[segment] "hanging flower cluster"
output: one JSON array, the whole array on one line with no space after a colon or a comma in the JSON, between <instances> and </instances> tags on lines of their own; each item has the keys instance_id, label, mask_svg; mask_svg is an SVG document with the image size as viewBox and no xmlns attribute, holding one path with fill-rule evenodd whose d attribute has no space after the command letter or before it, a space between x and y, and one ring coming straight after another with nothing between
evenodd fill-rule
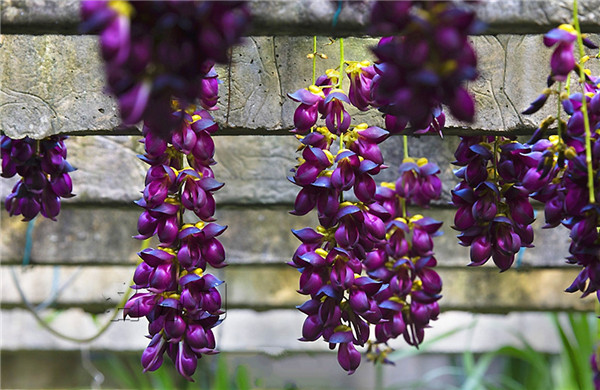
<instances>
[{"instance_id":1,"label":"hanging flower cluster","mask_svg":"<svg viewBox=\"0 0 600 390\"><path fill-rule=\"evenodd\" d=\"M540 181L551 183L532 194L533 198L544 202L546 227L551 228L561 224L570 229L571 244L569 250L571 256L566 260L570 263L581 265L583 269L566 292L582 291L584 296L598 291L600 287L600 236L597 228L600 224L598 203L594 200L590 200L590 187L592 199L596 199L600 196L598 174L600 167L600 137L596 130L600 129L600 90L597 78L594 84L585 84L586 93L563 94L562 107L569 117L566 123L561 121L559 125L563 130L560 136L552 136L548 139L542 138L536 142L540 149L537 171L530 173L532 183L538 176ZM587 160L585 120L589 125L589 129L595 130L589 135L589 164ZM586 115L582 111L582 99L586 101Z\"/></svg>"},{"instance_id":2,"label":"hanging flower cluster","mask_svg":"<svg viewBox=\"0 0 600 390\"><path fill-rule=\"evenodd\" d=\"M462 232L458 237L461 245L470 246L471 265L476 266L485 264L491 256L496 265L503 271L511 267L520 248L531 246L533 241L533 230L531 225L534 220L534 211L529 199L529 190L520 183L527 171L537 168L537 163L529 148L505 137L479 136L471 137L461 137L461 141L455 153L456 161L452 163L461 167L455 173L461 181L452 192L452 202L458 209L455 216L453 228Z\"/></svg>"},{"instance_id":3,"label":"hanging flower cluster","mask_svg":"<svg viewBox=\"0 0 600 390\"><path fill-rule=\"evenodd\" d=\"M566 292L582 291L584 297L600 290L600 235L597 229L600 225L598 200L600 184L598 173L600 169L600 137L598 133L600 126L600 78L591 76L591 72L582 66L590 57L581 55L580 63L575 63L573 50L575 41L580 41L579 47L582 54L584 45L590 48L598 48L593 42L578 33L577 29L570 25L562 25L543 36L546 46L556 46L551 59L548 86L552 87L555 81L567 81L564 88L561 82L556 89L546 89L523 113L530 114L539 111L550 95L556 95L560 100L561 105L556 116L551 116L542 122L530 141L532 152L532 166L522 177L522 185L531 192L531 197L544 203L545 227L551 228L561 224L570 229L571 243L567 262L584 267ZM556 121L559 134L546 138L545 133L548 127ZM572 92L573 70L579 79L580 91ZM566 121L560 117L564 113L567 117Z\"/></svg>"},{"instance_id":4,"label":"hanging flower cluster","mask_svg":"<svg viewBox=\"0 0 600 390\"><path fill-rule=\"evenodd\" d=\"M164 351L168 353L180 374L190 381L201 355L215 353L215 339L211 329L220 323L221 297L216 287L222 282L206 271L207 265L217 268L223 267L225 258L224 248L217 238L226 228L214 223L215 203L213 193L224 185L215 180L211 167L214 163L214 144L210 135L219 129L208 111L189 106L183 109L175 102L175 108L171 115L180 119L181 126L174 131L169 141L157 136L145 124L143 141L146 153L140 158L151 166L146 176L146 185L142 198L136 203L145 209L138 221L138 239L147 239L156 235L160 242L158 249L148 248L139 253L142 260L135 271L133 288L137 290L147 289L132 296L125 306L124 315L132 317L146 317L149 322L150 343L142 355L142 364L145 371L154 371L162 365ZM194 224L184 224L184 211L192 211L200 221Z\"/></svg>"},{"instance_id":5,"label":"hanging flower cluster","mask_svg":"<svg viewBox=\"0 0 600 390\"><path fill-rule=\"evenodd\" d=\"M143 141L146 153L139 158L150 165L146 177L143 198L136 203L145 209L138 219L138 240L156 236L160 243L157 248L149 248L138 253L142 260L135 272L133 289L148 291L136 293L127 303L123 315L133 317L148 317L151 342L142 355L143 371L152 371L161 366L166 351L181 375L190 380L202 355L215 353L215 340L211 329L220 323L221 299L217 286L223 282L206 272L208 264L214 268L224 267L225 250L217 238L227 228L214 223L215 203L213 193L224 185L216 181L211 167L215 150L211 135L219 129L209 112L216 109L219 82L213 64L227 62L231 46L239 42L248 25L250 15L244 1L103 1L85 0L81 4L82 33L99 33L101 53L105 62L108 91L117 97L122 121L130 125L143 121ZM192 212L198 223L184 223L184 214L188 217Z\"/></svg>"},{"instance_id":6,"label":"hanging flower cluster","mask_svg":"<svg viewBox=\"0 0 600 390\"><path fill-rule=\"evenodd\" d=\"M22 139L12 139L4 134L0 139L2 166L2 177L9 178L17 174L21 177L5 200L5 206L10 215L22 215L25 222L31 220L41 213L44 217L54 220L59 215L61 204L61 198L72 198L72 183L69 173L75 170L67 161L67 149L64 143L66 136L52 136L42 140L37 140L26 137Z\"/></svg>"},{"instance_id":7,"label":"hanging flower cluster","mask_svg":"<svg viewBox=\"0 0 600 390\"><path fill-rule=\"evenodd\" d=\"M408 215L407 206L413 204L428 208L430 202L441 197L441 183L438 178L439 168L425 159L421 159L417 162L405 161L400 167L401 175L396 183L384 183L377 189L376 202L387 211L383 218L386 228L386 238L383 245L367 254L364 264L368 276L382 283L381 288L375 295L377 306L381 311L382 317L375 325L375 341L370 343L367 355L371 360L386 362L386 355L392 350L388 347L383 347L389 340L402 335L408 344L418 346L424 340L424 331L432 320L436 320L439 313L438 301L441 297L442 280L433 268L438 264L434 256L432 238L438 235L442 222L420 215ZM421 187L417 183L425 183Z\"/></svg>"},{"instance_id":8,"label":"hanging flower cluster","mask_svg":"<svg viewBox=\"0 0 600 390\"><path fill-rule=\"evenodd\" d=\"M389 131L362 123L352 127L348 104L364 112L371 104L373 68L368 62L348 61L344 70L350 80L348 94L341 88L340 71L330 69L309 87L288 95L299 104L294 115L295 133L301 144L298 150L303 154L289 180L300 187L292 214L304 215L316 208L320 226L292 231L301 243L289 264L301 272L299 292L311 298L298 308L307 315L302 331L302 341L313 341L321 338L338 351L338 363L351 374L359 367L361 356L356 346L370 345L370 358L386 361L388 349L382 350L379 345L402 334L410 344L417 345L423 341L423 329L439 312L437 302L442 282L432 269L436 262L433 257L431 237L435 235L441 224L426 218L404 218L401 223L395 206L387 204L396 202L396 191L387 189L393 195L380 195L374 177L385 167L379 144L389 136ZM408 163L402 166L398 189L406 201L426 206L428 198L439 198L442 184L437 177L439 170L431 164ZM370 325L376 325L375 341L370 340ZM326 126L317 126L320 117ZM346 200L352 195L355 201Z\"/></svg>"},{"instance_id":9,"label":"hanging flower cluster","mask_svg":"<svg viewBox=\"0 0 600 390\"><path fill-rule=\"evenodd\" d=\"M211 71L215 62L226 63L229 48L239 42L249 22L249 12L242 1L109 1L86 0L81 3L82 31L86 33L99 33L101 50L106 67L108 90L117 97L123 123L132 125L144 120L154 133L168 141L172 129L181 125L181 118L170 115L172 98L179 99L185 107L202 96L211 95L216 88L216 79ZM207 102L201 98L201 105Z\"/></svg>"},{"instance_id":10,"label":"hanging flower cluster","mask_svg":"<svg viewBox=\"0 0 600 390\"><path fill-rule=\"evenodd\" d=\"M442 103L448 107L452 115L460 120L472 122L474 117L474 101L465 88L465 82L477 79L476 56L473 48L468 39L468 35L481 31L481 24L477 21L474 11L462 8L450 1L377 1L374 5L371 14L372 34L385 36L373 50L378 60L374 68L372 102L387 116L386 121L394 124L396 128L403 129L409 122L413 130L427 129L439 131L443 126L443 116L440 120Z\"/></svg>"},{"instance_id":11,"label":"hanging flower cluster","mask_svg":"<svg viewBox=\"0 0 600 390\"><path fill-rule=\"evenodd\" d=\"M304 324L302 341L313 341L322 336L333 347L338 346L338 361L343 368L351 373L357 368L360 362L360 353L355 349L355 345L365 345L369 336L369 322L373 323L381 317L372 296L380 289L380 284L366 276L361 276L365 255L379 244L385 237L385 227L380 214L386 211L374 204L376 185L372 177L381 169L382 160L377 145L388 135L384 130L362 124L351 131L341 134L344 147L334 155L330 150L332 140L336 137L324 126L302 138L302 160L290 180L302 188L297 196L293 215L304 215L317 207L320 226L316 229L306 228L293 233L303 242L296 251L290 264L301 271L299 292L312 298L299 308L308 316ZM357 202L343 201L343 192L354 190ZM359 136L368 147L369 155L357 145ZM368 159L374 155L379 162Z\"/></svg>"}]
</instances>

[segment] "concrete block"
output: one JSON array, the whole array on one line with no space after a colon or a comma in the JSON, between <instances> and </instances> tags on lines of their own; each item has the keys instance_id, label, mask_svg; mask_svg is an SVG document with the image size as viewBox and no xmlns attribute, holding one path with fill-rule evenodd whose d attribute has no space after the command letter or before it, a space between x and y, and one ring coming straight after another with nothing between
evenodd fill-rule
<instances>
[{"instance_id":1,"label":"concrete block","mask_svg":"<svg viewBox=\"0 0 600 390\"><path fill-rule=\"evenodd\" d=\"M506 345L522 346L522 340L526 341L536 350L548 353L560 353L560 341L548 313L512 313L505 315L481 314L450 311L442 313L426 332L425 340L432 340L450 332L454 333L424 346L414 355L461 353L466 350L475 353L487 352ZM225 321L214 330L218 347L222 352L261 353L281 360L292 353L320 353L329 351L325 342L298 342L305 315L294 309L257 312L249 309L233 309L228 311ZM144 336L147 331L147 320L131 321L114 321L103 335L92 342L81 345L57 338L41 327L30 313L23 309L2 309L0 319L3 330L0 339L4 351L20 351L24 350L41 351L47 350L76 351L83 347L92 350L134 351L141 352L149 342ZM101 325L110 319L111 312L96 316L95 321L88 313L73 308L54 313L49 323L51 327L71 337L84 338L93 335ZM393 340L390 345L402 353L414 349L400 340ZM22 329L28 329L28 337L23 337ZM335 362L335 355L330 352L328 356ZM362 370L370 365L364 360ZM403 364L410 362L410 358L402 360Z\"/></svg>"},{"instance_id":2,"label":"concrete block","mask_svg":"<svg viewBox=\"0 0 600 390\"><path fill-rule=\"evenodd\" d=\"M39 138L58 133L87 134L139 134L137 127L120 127L116 103L102 92L104 87L104 72L97 51L97 38L90 36L32 35L6 35L0 51L0 60L3 65L0 74L0 102L1 130L13 138L27 136ZM221 134L286 134L293 126L292 118L296 103L287 98L287 93L291 93L310 84L312 61L306 59L306 54L312 52L312 39L308 37L263 37L250 37L244 45L233 50L231 67L222 66L217 69L224 80L219 107L216 117L222 128ZM477 103L477 117L474 124L461 123L449 118L447 125L447 134L472 134L483 131L526 134L536 128L539 120L555 110L552 104L529 119L518 114L542 91L548 72L548 61L551 51L543 46L540 35L526 36L501 35L473 37L479 55L481 77L470 86ZM373 39L347 38L345 60L361 60L372 57L368 49L377 42ZM328 39L319 38L319 50L330 56L328 61L318 60L318 74L339 64L337 44L327 46ZM382 125L381 115L373 110L367 114L352 112L356 124L365 121L372 125ZM594 74L600 70L598 64L591 62Z\"/></svg>"},{"instance_id":3,"label":"concrete block","mask_svg":"<svg viewBox=\"0 0 600 390\"><path fill-rule=\"evenodd\" d=\"M297 163L296 158L301 155L295 152L299 143L292 135L275 137L257 136L226 136L214 137L217 163L214 167L216 178L227 185L215 194L219 204L255 205L260 204L293 204L299 188L289 182L286 178ZM91 137L72 137L66 140L69 162L78 169L71 174L76 197L64 200L64 204L105 204L109 203L127 205L140 198L148 165L140 161L135 155L144 152L136 137L120 136L95 136ZM415 157L426 157L440 166L443 185L443 197L436 205L447 205L450 200L450 191L457 182L449 162L454 159L453 154L458 142L457 137L426 137L416 138L410 137L409 142L409 153ZM388 167L375 177L378 182L387 181L395 182L397 178L397 169L403 158L402 137L392 137L380 146ZM11 191L17 178L0 180L0 196L3 200Z\"/></svg>"},{"instance_id":4,"label":"concrete block","mask_svg":"<svg viewBox=\"0 0 600 390\"><path fill-rule=\"evenodd\" d=\"M369 25L369 13L373 0L358 2L346 2L341 9L336 23L332 22L337 9L336 4L314 0L309 1L303 0L286 1L254 0L249 3L253 19L252 34L276 35L360 35L365 34ZM489 0L481 3L477 8L479 17L488 24L489 34L506 33L535 33L542 32L556 25L571 20L571 2L567 0L536 1L524 0ZM42 33L61 32L76 33L79 20L78 2L71 0L59 3L48 0L6 0L1 15L5 30L11 33L17 32ZM598 20L600 3L596 0L580 1L580 19L584 28L599 32Z\"/></svg>"},{"instance_id":5,"label":"concrete block","mask_svg":"<svg viewBox=\"0 0 600 390\"><path fill-rule=\"evenodd\" d=\"M490 313L506 313L512 311L559 311L563 310L592 311L596 298L591 295L581 300L577 294L569 294L564 292L578 273L579 269L536 269L522 270L514 269L499 275L498 270L487 268L469 269L465 268L440 268L439 273L444 283L440 305L443 310L457 310ZM15 269L17 278L29 301L36 305L42 302L55 290L52 283L67 284L56 301L59 308L78 307L95 312L101 312L116 307L131 283L134 266L88 266L84 267L62 266L58 268L39 266L25 269ZM277 266L260 265L244 266L232 265L218 272L210 271L226 282L221 291L228 309L249 308L256 310L266 310L280 308L291 308L306 301L307 297L296 292L300 275L297 270L285 265ZM11 270L6 266L1 266L1 277L2 307L23 306L13 282Z\"/></svg>"},{"instance_id":6,"label":"concrete block","mask_svg":"<svg viewBox=\"0 0 600 390\"><path fill-rule=\"evenodd\" d=\"M40 218L35 223L30 264L99 265L135 264L141 243L131 237L136 233L136 225L141 209L133 205L129 207L64 207L56 222ZM299 217L288 214L292 206L247 207L230 205L220 207L216 215L218 222L229 227L219 238L226 249L227 261L231 264L282 264L290 260L300 242L292 235L291 230L310 226L314 227L318 224L314 215ZM514 268L527 269L538 267L577 269L565 262L568 252L569 241L567 228L543 229L543 218L541 214L534 224L535 247L524 249L516 257ZM465 267L469 262L469 249L458 245L457 232L452 229L454 210L433 208L428 210L414 210L414 212L430 216L444 222L442 229L443 235L435 238L435 253L440 265L444 267ZM10 218L2 211L0 249L3 264L21 264L24 250L27 225L16 218ZM491 260L484 266L495 269Z\"/></svg>"}]
</instances>

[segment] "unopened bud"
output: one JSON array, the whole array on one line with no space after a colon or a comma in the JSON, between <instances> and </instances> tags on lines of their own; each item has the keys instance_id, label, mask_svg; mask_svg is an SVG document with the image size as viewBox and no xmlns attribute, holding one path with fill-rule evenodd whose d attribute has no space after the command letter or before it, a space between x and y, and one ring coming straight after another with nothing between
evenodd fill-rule
<instances>
[{"instance_id":1,"label":"unopened bud","mask_svg":"<svg viewBox=\"0 0 600 390\"><path fill-rule=\"evenodd\" d=\"M542 129L546 129L552 124L553 124L556 119L552 116L551 115L547 117L540 123L540 128Z\"/></svg>"},{"instance_id":2,"label":"unopened bud","mask_svg":"<svg viewBox=\"0 0 600 390\"><path fill-rule=\"evenodd\" d=\"M566 149L564 153L565 157L565 158L570 160L576 157L577 156L577 152L576 151L573 147L570 147Z\"/></svg>"}]
</instances>

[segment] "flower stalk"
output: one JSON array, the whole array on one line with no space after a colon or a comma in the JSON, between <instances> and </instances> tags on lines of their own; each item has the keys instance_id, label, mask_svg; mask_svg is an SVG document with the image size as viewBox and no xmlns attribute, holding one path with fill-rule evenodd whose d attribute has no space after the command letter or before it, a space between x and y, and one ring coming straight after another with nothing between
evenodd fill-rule
<instances>
[{"instance_id":1,"label":"flower stalk","mask_svg":"<svg viewBox=\"0 0 600 390\"><path fill-rule=\"evenodd\" d=\"M583 115L585 134L585 147L588 182L588 195L590 204L595 204L595 198L594 179L592 161L591 133L587 105L587 98L585 88L583 88L586 78L585 71L581 63L578 68L579 72L579 81L582 86L582 90L581 111ZM573 0L573 21L574 27L577 33L577 43L579 52L580 60L584 58L585 54L584 49L583 40L580 28L578 14L578 4L577 0Z\"/></svg>"}]
</instances>

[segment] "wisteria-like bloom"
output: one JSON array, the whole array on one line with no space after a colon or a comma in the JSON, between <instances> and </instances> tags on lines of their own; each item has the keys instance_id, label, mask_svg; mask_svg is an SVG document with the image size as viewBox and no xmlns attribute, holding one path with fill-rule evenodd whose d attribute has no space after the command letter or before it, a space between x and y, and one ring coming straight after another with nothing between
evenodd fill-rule
<instances>
[{"instance_id":1,"label":"wisteria-like bloom","mask_svg":"<svg viewBox=\"0 0 600 390\"><path fill-rule=\"evenodd\" d=\"M346 73L350 81L350 85L348 95L350 102L361 111L366 111L372 103L371 88L372 90L372 81L376 74L374 67L367 61L363 61L361 62L351 62L346 69Z\"/></svg>"},{"instance_id":2,"label":"wisteria-like bloom","mask_svg":"<svg viewBox=\"0 0 600 390\"><path fill-rule=\"evenodd\" d=\"M67 161L67 149L64 143L66 136L52 136L42 140L35 140L28 137L21 139L12 139L7 136L2 136L0 140L2 164L2 177L9 178L17 174L21 177L5 200L5 206L10 215L22 215L25 222L31 220L41 213L44 217L54 220L59 215L61 204L61 198L72 198L72 181L69 175L74 169Z\"/></svg>"},{"instance_id":3,"label":"wisteria-like bloom","mask_svg":"<svg viewBox=\"0 0 600 390\"><path fill-rule=\"evenodd\" d=\"M181 125L181 117L171 117L171 99L176 97L186 106L199 99L204 109L209 109L217 103L215 74L212 68L215 62L226 63L229 47L239 42L249 23L249 13L244 1L109 1L86 0L81 3L82 32L100 34L101 53L106 64L108 90L117 97L122 120L126 124L134 124L142 120L160 137L168 140L173 129Z\"/></svg>"},{"instance_id":4,"label":"wisteria-like bloom","mask_svg":"<svg viewBox=\"0 0 600 390\"><path fill-rule=\"evenodd\" d=\"M401 2L379 1L374 4L371 16L372 33L386 35L373 50L378 59L374 68L377 74L373 78L372 104L378 107L383 112L394 117L394 125L410 123L414 129L427 129L434 120L435 112L441 104L448 106L452 115L460 120L471 122L474 118L474 101L465 88L465 82L477 79L476 56L467 36L479 31L481 26L477 21L473 11L461 8L451 2L421 2L411 1Z\"/></svg>"},{"instance_id":5,"label":"wisteria-like bloom","mask_svg":"<svg viewBox=\"0 0 600 390\"><path fill-rule=\"evenodd\" d=\"M455 173L461 181L452 192L452 202L457 208L453 228L462 232L458 237L461 245L470 247L471 266L483 265L491 257L501 271L509 269L521 247L533 246L533 230L531 224L534 220L533 208L529 200L530 191L521 185L526 174L532 168L537 168L538 162L529 156L530 148L519 143L505 138L475 136L462 138L455 154L455 164L461 167Z\"/></svg>"},{"instance_id":6,"label":"wisteria-like bloom","mask_svg":"<svg viewBox=\"0 0 600 390\"><path fill-rule=\"evenodd\" d=\"M351 375L358 367L362 358L357 348L368 346L368 358L387 362L388 348L380 348L390 339L402 335L411 345L419 345L423 339L423 330L437 315L441 280L432 269L435 265L432 238L441 224L428 218L415 217L405 222L407 242L395 234L398 217L403 215L396 192L387 200L380 197L374 177L385 167L379 144L389 137L389 131L362 123L353 127L346 106L350 104L364 111L371 105L373 69L367 62L349 62L346 72L351 80L349 94L338 88L339 72L330 70L307 89L302 89L288 96L299 103L294 116L294 132L301 143L299 162L288 179L300 188L291 214L304 215L316 208L320 226L292 231L301 242L289 264L300 271L299 293L309 296L308 300L297 308L307 316L303 325L301 341L314 341L321 338L333 349L337 348L339 365ZM404 205L411 203L426 205L429 199L439 198L441 190L437 166L421 161L401 167L402 176L398 183L411 195L405 194ZM398 284L414 284L413 288L399 289ZM343 200L351 192L356 201ZM371 339L371 325L375 325L375 337ZM407 249L398 255L398 246ZM318 126L319 119L325 122L325 126Z\"/></svg>"},{"instance_id":7,"label":"wisteria-like bloom","mask_svg":"<svg viewBox=\"0 0 600 390\"><path fill-rule=\"evenodd\" d=\"M159 247L145 249L138 254L142 260L134 273L134 289L148 292L139 292L128 300L123 315L133 317L146 317L149 321L149 330L151 341L142 356L143 371L153 371L161 366L165 351L173 361L180 374L190 381L201 355L216 353L214 335L211 329L221 322L221 297L217 287L223 282L207 272L207 265L217 269L225 265L225 250L217 238L227 228L214 223L215 203L213 193L224 185L213 178L214 146L210 135L218 129L208 111L190 106L183 109L180 102L174 102L172 115L182 125L173 131L169 140L159 137L145 123L143 141L146 153L140 158L149 164L143 196L137 203L145 209L138 221L138 239L146 239L156 235L160 242ZM199 220L196 224L183 224L183 215L186 210L194 213Z\"/></svg>"},{"instance_id":8,"label":"wisteria-like bloom","mask_svg":"<svg viewBox=\"0 0 600 390\"><path fill-rule=\"evenodd\" d=\"M575 59L573 51L573 45L577 38L576 32L571 25L563 24L557 28L553 29L544 35L544 45L548 47L556 46L552 55L550 64L551 70L550 76L553 80L560 81L565 81L570 72L575 68Z\"/></svg>"},{"instance_id":9,"label":"wisteria-like bloom","mask_svg":"<svg viewBox=\"0 0 600 390\"><path fill-rule=\"evenodd\" d=\"M294 119L295 133L306 135L316 123L319 116L319 105L322 105L325 98L323 91L317 86L313 85L305 89L301 89L292 94L288 94L288 97L295 101L301 103L296 109L294 115Z\"/></svg>"},{"instance_id":10,"label":"wisteria-like bloom","mask_svg":"<svg viewBox=\"0 0 600 390\"><path fill-rule=\"evenodd\" d=\"M364 263L369 276L384 283L375 297L383 318L375 326L376 341L369 347L373 359L385 358L386 350L379 347L386 344L389 339L402 335L408 344L417 346L423 341L424 329L429 326L429 321L437 319L439 312L438 301L441 297L442 280L433 268L437 264L433 250L433 237L439 235L438 231L442 223L433 219L419 215L409 216L406 209L407 201L398 190L398 185L405 187L402 175L396 184L386 183L379 187L376 196L377 202L389 212L388 218L384 220L386 224L386 240L385 245L369 253Z\"/></svg>"},{"instance_id":11,"label":"wisteria-like bloom","mask_svg":"<svg viewBox=\"0 0 600 390\"><path fill-rule=\"evenodd\" d=\"M549 117L542 122L530 141L531 152L525 155L528 162L527 169L520 179L520 186L530 193L532 198L544 203L545 228L551 228L562 224L570 230L571 242L567 262L581 266L582 270L566 291L570 292L581 291L583 297L600 290L600 251L598 230L600 211L596 203L591 202L589 186L592 186L595 199L600 195L597 173L600 168L600 141L597 130L600 129L600 90L598 86L598 79L591 76L589 71L584 70L583 90L569 94L562 91L545 89L524 113L529 114L539 110L551 94L558 96L563 110L567 117L566 122L559 118ZM548 85L556 80L564 81L576 67L583 66L583 62L577 65L573 54L574 44L577 38L577 33L571 25L562 25L545 35L544 44L548 47L555 47L551 60L551 69ZM591 161L589 167L586 157L586 133L585 126L586 118L589 125ZM544 132L555 120L560 128L559 134L546 138ZM598 47L582 35L584 45L591 48ZM584 101L586 105L586 111L582 110ZM590 171L593 176L589 179Z\"/></svg>"},{"instance_id":12,"label":"wisteria-like bloom","mask_svg":"<svg viewBox=\"0 0 600 390\"><path fill-rule=\"evenodd\" d=\"M428 162L425 158L415 161L411 159L403 162L399 168L400 177L396 183L396 189L399 196L411 204L426 207L432 200L436 200L441 197L442 185L441 181L437 175L441 172L436 164Z\"/></svg>"}]
</instances>

